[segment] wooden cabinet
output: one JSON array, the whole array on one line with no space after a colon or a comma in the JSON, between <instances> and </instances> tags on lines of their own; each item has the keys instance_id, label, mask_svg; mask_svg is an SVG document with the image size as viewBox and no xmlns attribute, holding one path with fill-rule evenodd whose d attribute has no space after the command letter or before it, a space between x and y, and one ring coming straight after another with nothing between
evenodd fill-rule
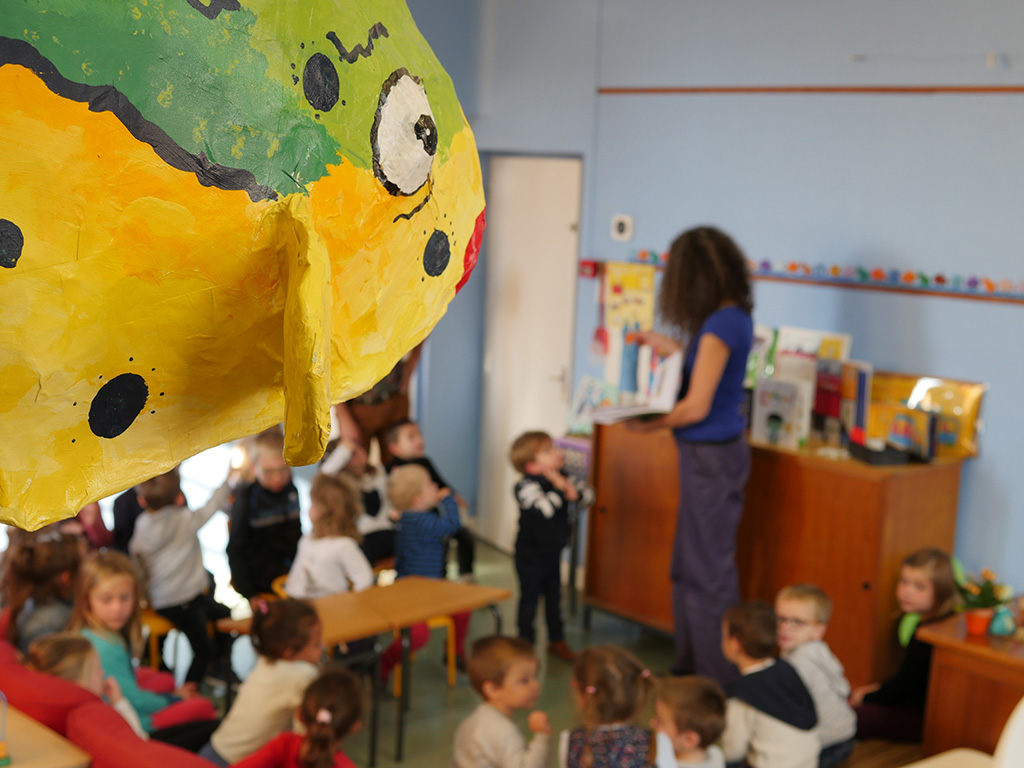
<instances>
[{"instance_id":1,"label":"wooden cabinet","mask_svg":"<svg viewBox=\"0 0 1024 768\"><path fill-rule=\"evenodd\" d=\"M795 582L812 582L824 588L836 605L826 638L854 686L883 678L893 670L895 661L894 626L898 611L894 596L901 558L915 550L929 545L952 552L961 466L959 460L897 467L873 467L854 460L829 460L809 454L755 446L736 550L742 597L772 601L778 588ZM596 427L591 472L598 495L588 525L584 604L667 631L672 631L671 586L669 575L678 493L677 453L670 434L639 435L617 425Z\"/></svg>"},{"instance_id":2,"label":"wooden cabinet","mask_svg":"<svg viewBox=\"0 0 1024 768\"><path fill-rule=\"evenodd\" d=\"M939 623L921 626L918 637L934 646L924 728L924 752L928 755L959 747L967 747L993 753L1004 727L1024 693L1024 644L1014 642L1011 638L986 636L975 637L966 635L964 617L959 615Z\"/></svg>"}]
</instances>

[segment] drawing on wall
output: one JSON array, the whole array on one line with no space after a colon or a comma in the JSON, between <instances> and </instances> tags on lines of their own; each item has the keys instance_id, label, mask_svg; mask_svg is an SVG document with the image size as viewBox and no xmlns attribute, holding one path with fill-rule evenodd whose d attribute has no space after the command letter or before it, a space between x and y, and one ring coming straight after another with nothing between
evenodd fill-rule
<instances>
[{"instance_id":1,"label":"drawing on wall","mask_svg":"<svg viewBox=\"0 0 1024 768\"><path fill-rule=\"evenodd\" d=\"M307 464L320 459L329 429L328 405L367 390L430 331L475 265L486 217L476 145L450 82L401 1L152 0L135 4L26 0L6 5L0 19L0 304L0 520L31 529L73 514L85 504L153 476L201 450L284 421L288 463Z\"/></svg>"}]
</instances>

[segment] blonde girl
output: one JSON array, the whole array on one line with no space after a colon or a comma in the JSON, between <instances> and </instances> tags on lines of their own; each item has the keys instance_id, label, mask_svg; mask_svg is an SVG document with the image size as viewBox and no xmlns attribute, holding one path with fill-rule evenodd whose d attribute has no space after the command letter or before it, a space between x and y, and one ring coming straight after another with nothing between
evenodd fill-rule
<instances>
[{"instance_id":1,"label":"blonde girl","mask_svg":"<svg viewBox=\"0 0 1024 768\"><path fill-rule=\"evenodd\" d=\"M363 704L361 687L355 675L344 667L335 667L319 675L306 690L297 715L305 730L305 736L292 732L282 733L251 756L235 764L235 768L355 768L354 763L341 751L343 740L360 728Z\"/></svg>"},{"instance_id":2,"label":"blonde girl","mask_svg":"<svg viewBox=\"0 0 1024 768\"><path fill-rule=\"evenodd\" d=\"M850 701L857 714L857 738L884 738L908 741L921 741L923 727L923 715L929 681L932 647L917 638L916 629L907 642L899 669L894 676L882 682L860 687L851 692ZM918 626L942 620L953 614L957 596L954 572L950 556L941 550L929 548L917 551L903 560L895 597L903 614L916 614L920 617Z\"/></svg>"},{"instance_id":3,"label":"blonde girl","mask_svg":"<svg viewBox=\"0 0 1024 768\"><path fill-rule=\"evenodd\" d=\"M25 653L33 641L47 635L65 630L71 617L74 580L81 562L81 550L78 537L52 527L20 536L10 549L4 559L3 590L7 613L6 639Z\"/></svg>"},{"instance_id":4,"label":"blonde girl","mask_svg":"<svg viewBox=\"0 0 1024 768\"><path fill-rule=\"evenodd\" d=\"M141 647L141 609L139 603L140 588L138 574L132 561L124 554L109 550L90 555L81 566L75 590L75 601L70 628L89 640L99 657L105 675L114 679L125 697L139 715L144 730L154 738L196 751L206 742L217 724L215 707L208 701L196 696L195 687L190 685L177 690L173 696L140 689L132 665L132 658Z\"/></svg>"},{"instance_id":5,"label":"blonde girl","mask_svg":"<svg viewBox=\"0 0 1024 768\"><path fill-rule=\"evenodd\" d=\"M74 683L102 698L114 708L129 724L138 736L145 740L149 738L148 733L143 729L138 715L122 693L115 679L105 676L98 654L86 638L74 633L58 633L37 640L30 647L26 660L27 666L40 672L64 679Z\"/></svg>"},{"instance_id":6,"label":"blonde girl","mask_svg":"<svg viewBox=\"0 0 1024 768\"><path fill-rule=\"evenodd\" d=\"M362 537L355 523L363 512L359 491L350 480L341 476L320 473L315 477L310 494L311 500L310 517L313 532L300 538L295 559L288 576L286 591L290 597L310 598L349 591L361 591L374 583L372 568L360 548Z\"/></svg>"},{"instance_id":7,"label":"blonde girl","mask_svg":"<svg viewBox=\"0 0 1024 768\"><path fill-rule=\"evenodd\" d=\"M240 687L237 698L224 720L200 752L200 756L219 766L230 765L258 750L279 733L292 729L294 716L307 687L317 676L323 651L322 626L316 611L307 603L292 598L269 602L259 599L253 602L253 619L249 637L259 657L256 666Z\"/></svg>"},{"instance_id":8,"label":"blonde girl","mask_svg":"<svg viewBox=\"0 0 1024 768\"><path fill-rule=\"evenodd\" d=\"M635 656L620 647L607 645L584 649L578 654L570 684L583 725L562 734L559 747L559 765L563 768L640 768L654 764L657 751L655 737L651 730L637 723L653 692L651 674Z\"/></svg>"}]
</instances>

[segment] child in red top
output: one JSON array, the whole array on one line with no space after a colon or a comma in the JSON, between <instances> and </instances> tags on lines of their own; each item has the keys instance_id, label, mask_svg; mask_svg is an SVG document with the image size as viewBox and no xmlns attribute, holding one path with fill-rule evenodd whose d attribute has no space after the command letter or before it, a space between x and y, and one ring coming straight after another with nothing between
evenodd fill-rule
<instances>
[{"instance_id":1,"label":"child in red top","mask_svg":"<svg viewBox=\"0 0 1024 768\"><path fill-rule=\"evenodd\" d=\"M341 750L343 740L361 727L362 701L361 687L355 676L346 668L336 667L323 673L308 686L297 714L306 729L305 736L291 732L282 733L250 756L235 764L235 768L355 768L354 764Z\"/></svg>"}]
</instances>

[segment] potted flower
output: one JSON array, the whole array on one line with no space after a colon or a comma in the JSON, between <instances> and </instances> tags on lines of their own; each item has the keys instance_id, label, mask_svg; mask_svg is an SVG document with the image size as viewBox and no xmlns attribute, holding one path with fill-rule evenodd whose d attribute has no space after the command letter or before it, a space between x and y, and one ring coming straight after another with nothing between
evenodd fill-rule
<instances>
[{"instance_id":1,"label":"potted flower","mask_svg":"<svg viewBox=\"0 0 1024 768\"><path fill-rule=\"evenodd\" d=\"M967 633L973 635L982 635L987 632L995 609L1009 601L1013 596L1013 590L1009 585L997 583L996 574L986 568L981 570L977 577L970 573L957 581L957 588L961 597L967 625Z\"/></svg>"}]
</instances>

